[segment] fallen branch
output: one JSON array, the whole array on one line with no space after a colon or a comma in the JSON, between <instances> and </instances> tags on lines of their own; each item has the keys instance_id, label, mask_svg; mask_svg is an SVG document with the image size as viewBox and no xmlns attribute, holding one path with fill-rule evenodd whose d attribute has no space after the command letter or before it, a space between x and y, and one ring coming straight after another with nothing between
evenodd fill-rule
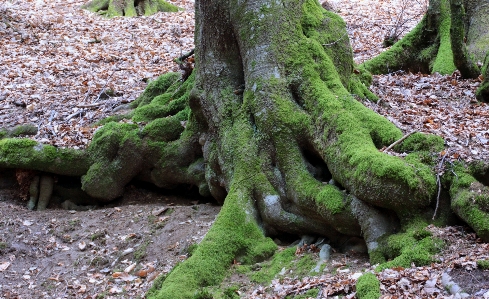
<instances>
[{"instance_id":1,"label":"fallen branch","mask_svg":"<svg viewBox=\"0 0 489 299\"><path fill-rule=\"evenodd\" d=\"M105 103L94 103L90 104L79 104L75 107L84 108L91 108L100 106L104 104Z\"/></svg>"},{"instance_id":2,"label":"fallen branch","mask_svg":"<svg viewBox=\"0 0 489 299\"><path fill-rule=\"evenodd\" d=\"M385 152L390 150L395 146L403 141L411 135L417 132L415 131L413 131L409 133L393 143L386 148L384 149L379 150L382 152Z\"/></svg>"},{"instance_id":3,"label":"fallen branch","mask_svg":"<svg viewBox=\"0 0 489 299\"><path fill-rule=\"evenodd\" d=\"M79 116L83 116L86 112L83 110L76 112L70 115L65 118L65 121L67 121L75 117Z\"/></svg>"},{"instance_id":4,"label":"fallen branch","mask_svg":"<svg viewBox=\"0 0 489 299\"><path fill-rule=\"evenodd\" d=\"M189 57L193 55L195 50L196 49L192 49L191 51L177 58L175 61L176 62L180 64L181 63Z\"/></svg>"}]
</instances>

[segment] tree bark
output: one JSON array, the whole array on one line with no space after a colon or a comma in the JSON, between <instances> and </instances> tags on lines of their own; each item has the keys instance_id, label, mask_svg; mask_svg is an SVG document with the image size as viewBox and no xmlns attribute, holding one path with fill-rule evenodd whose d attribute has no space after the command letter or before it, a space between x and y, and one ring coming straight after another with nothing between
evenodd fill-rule
<instances>
[{"instance_id":1,"label":"tree bark","mask_svg":"<svg viewBox=\"0 0 489 299\"><path fill-rule=\"evenodd\" d=\"M179 8L163 0L92 0L81 7L93 12L99 13L108 17L123 16L130 17L153 14L159 11L166 12L177 12Z\"/></svg>"}]
</instances>

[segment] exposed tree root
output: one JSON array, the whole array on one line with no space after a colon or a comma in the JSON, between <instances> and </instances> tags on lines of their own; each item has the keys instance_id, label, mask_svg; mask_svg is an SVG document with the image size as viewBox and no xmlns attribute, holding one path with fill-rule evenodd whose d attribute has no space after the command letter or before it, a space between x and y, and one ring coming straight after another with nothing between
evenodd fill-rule
<instances>
[{"instance_id":1,"label":"exposed tree root","mask_svg":"<svg viewBox=\"0 0 489 299\"><path fill-rule=\"evenodd\" d=\"M153 14L159 11L166 12L175 12L179 10L179 8L163 0L92 0L81 7L83 8L103 15L108 17L123 16L130 17Z\"/></svg>"}]
</instances>

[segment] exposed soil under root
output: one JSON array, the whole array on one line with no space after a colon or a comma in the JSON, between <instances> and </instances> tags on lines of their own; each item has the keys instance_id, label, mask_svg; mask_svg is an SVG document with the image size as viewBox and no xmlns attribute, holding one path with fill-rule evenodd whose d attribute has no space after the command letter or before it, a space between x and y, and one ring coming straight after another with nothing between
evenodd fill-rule
<instances>
[{"instance_id":1,"label":"exposed soil under root","mask_svg":"<svg viewBox=\"0 0 489 299\"><path fill-rule=\"evenodd\" d=\"M27 210L25 201L20 200L16 189L0 189L0 298L55 298L64 295L84 298L96 295L108 295L133 298L144 295L158 274L169 272L176 263L186 259L190 248L201 240L219 212L220 207L200 198L192 197L191 194L175 195L129 186L123 198L109 205L88 211L65 211L61 206L52 204L44 212Z\"/></svg>"}]
</instances>

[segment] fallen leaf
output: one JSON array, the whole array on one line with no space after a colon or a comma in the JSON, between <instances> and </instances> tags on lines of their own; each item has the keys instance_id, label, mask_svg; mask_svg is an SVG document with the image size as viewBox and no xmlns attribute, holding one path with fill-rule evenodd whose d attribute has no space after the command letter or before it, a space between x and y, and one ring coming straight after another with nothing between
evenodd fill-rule
<instances>
[{"instance_id":1,"label":"fallen leaf","mask_svg":"<svg viewBox=\"0 0 489 299\"><path fill-rule=\"evenodd\" d=\"M79 249L82 251L83 251L85 250L87 245L86 246L86 242L82 241L78 244Z\"/></svg>"},{"instance_id":2,"label":"fallen leaf","mask_svg":"<svg viewBox=\"0 0 489 299\"><path fill-rule=\"evenodd\" d=\"M2 272L6 270L11 264L10 262L4 262L0 264L0 272Z\"/></svg>"},{"instance_id":3,"label":"fallen leaf","mask_svg":"<svg viewBox=\"0 0 489 299\"><path fill-rule=\"evenodd\" d=\"M124 269L125 274L126 273L129 273L134 270L135 266L136 268L136 263L134 263Z\"/></svg>"}]
</instances>

